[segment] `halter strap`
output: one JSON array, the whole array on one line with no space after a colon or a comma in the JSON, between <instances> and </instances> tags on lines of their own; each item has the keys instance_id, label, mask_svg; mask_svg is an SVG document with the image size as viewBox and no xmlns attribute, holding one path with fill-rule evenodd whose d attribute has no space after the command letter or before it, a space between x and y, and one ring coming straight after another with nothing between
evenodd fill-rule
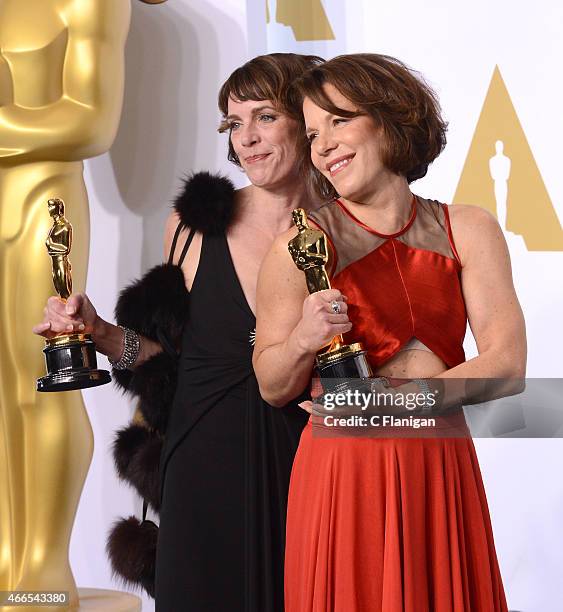
<instances>
[{"instance_id":1,"label":"halter strap","mask_svg":"<svg viewBox=\"0 0 563 612\"><path fill-rule=\"evenodd\" d=\"M168 260L168 264L172 264L174 255L178 240L180 234L184 226L182 222L179 222L174 235L170 251ZM177 263L178 266L181 266L184 260L190 245L196 233L193 227L190 231L183 248L179 259Z\"/></svg>"},{"instance_id":2,"label":"halter strap","mask_svg":"<svg viewBox=\"0 0 563 612\"><path fill-rule=\"evenodd\" d=\"M196 232L195 229L191 229L185 243L179 259L177 265L181 266L184 260L190 245L194 237Z\"/></svg>"},{"instance_id":3,"label":"halter strap","mask_svg":"<svg viewBox=\"0 0 563 612\"><path fill-rule=\"evenodd\" d=\"M446 227L449 243L455 258L460 267L462 266L461 261L454 242L453 235L451 228L450 218L449 213L448 204L442 204L443 209L444 213L444 217L446 222Z\"/></svg>"},{"instance_id":4,"label":"halter strap","mask_svg":"<svg viewBox=\"0 0 563 612\"><path fill-rule=\"evenodd\" d=\"M337 198L336 202L344 213L350 217L353 221L367 231L382 238L395 238L406 232L412 225L416 217L417 208L416 205L416 196L413 194L411 205L411 210L410 217L405 226L395 233L389 234L385 234L372 228L360 220Z\"/></svg>"}]
</instances>

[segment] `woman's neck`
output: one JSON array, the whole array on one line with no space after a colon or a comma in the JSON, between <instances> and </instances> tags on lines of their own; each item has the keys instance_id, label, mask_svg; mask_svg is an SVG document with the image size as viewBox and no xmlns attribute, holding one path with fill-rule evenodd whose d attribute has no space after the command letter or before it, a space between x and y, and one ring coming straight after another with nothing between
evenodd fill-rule
<instances>
[{"instance_id":1,"label":"woman's neck","mask_svg":"<svg viewBox=\"0 0 563 612\"><path fill-rule=\"evenodd\" d=\"M407 223L411 214L413 194L410 189L406 178L395 174L389 174L377 182L377 187L353 199L339 198L352 214L365 224L385 234L392 234L399 230Z\"/></svg>"},{"instance_id":2,"label":"woman's neck","mask_svg":"<svg viewBox=\"0 0 563 612\"><path fill-rule=\"evenodd\" d=\"M310 194L302 181L296 181L296 185L280 189L272 190L252 185L237 191L238 205L237 222L249 223L274 237L287 230L292 226L292 211L297 208L302 208L309 210L318 204Z\"/></svg>"}]
</instances>

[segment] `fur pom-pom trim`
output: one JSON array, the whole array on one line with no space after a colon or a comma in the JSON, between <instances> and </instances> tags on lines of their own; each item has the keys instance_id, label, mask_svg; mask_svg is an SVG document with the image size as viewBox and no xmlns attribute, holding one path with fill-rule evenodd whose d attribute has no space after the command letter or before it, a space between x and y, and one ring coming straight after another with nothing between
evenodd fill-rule
<instances>
[{"instance_id":1,"label":"fur pom-pom trim","mask_svg":"<svg viewBox=\"0 0 563 612\"><path fill-rule=\"evenodd\" d=\"M186 319L189 293L186 287L183 273L180 267L169 264L161 264L148 271L142 278L137 280L121 291L115 310L115 317L118 324L128 327L149 338L156 341L160 340L159 334L164 334L172 345L179 345L183 328Z\"/></svg>"},{"instance_id":2,"label":"fur pom-pom trim","mask_svg":"<svg viewBox=\"0 0 563 612\"><path fill-rule=\"evenodd\" d=\"M108 536L106 550L111 564L113 575L121 579L124 584L134 587L142 587L153 599L155 596L155 572L156 552L158 533L158 527L154 522L147 520L140 522L136 517L132 516L127 519L120 519L115 522Z\"/></svg>"},{"instance_id":3,"label":"fur pom-pom trim","mask_svg":"<svg viewBox=\"0 0 563 612\"><path fill-rule=\"evenodd\" d=\"M163 434L165 434L177 384L178 360L176 356L172 356L162 351L135 369L129 388L132 393L140 398L140 409L144 419L150 428L154 429Z\"/></svg>"},{"instance_id":4,"label":"fur pom-pom trim","mask_svg":"<svg viewBox=\"0 0 563 612\"><path fill-rule=\"evenodd\" d=\"M139 407L145 421L150 428L157 430L161 434L165 433L177 383L178 357L162 352L155 355L139 366L134 371L126 370L113 370L112 375L116 383L126 391L140 398L140 403Z\"/></svg>"},{"instance_id":5,"label":"fur pom-pom trim","mask_svg":"<svg viewBox=\"0 0 563 612\"><path fill-rule=\"evenodd\" d=\"M132 456L148 439L151 433L145 426L136 424L130 424L130 425L117 431L113 444L113 455L116 469L120 478L126 480L130 461Z\"/></svg>"},{"instance_id":6,"label":"fur pom-pom trim","mask_svg":"<svg viewBox=\"0 0 563 612\"><path fill-rule=\"evenodd\" d=\"M233 218L234 206L234 196L235 188L232 182L226 177L219 175L214 175L208 172L199 172L185 178L183 190L176 199L173 206L185 226L209 235L216 235L222 233L229 225Z\"/></svg>"},{"instance_id":7,"label":"fur pom-pom trim","mask_svg":"<svg viewBox=\"0 0 563 612\"><path fill-rule=\"evenodd\" d=\"M116 384L119 387L124 391L129 391L130 386L133 375L133 371L127 369L119 370L112 368L112 379Z\"/></svg>"},{"instance_id":8,"label":"fur pom-pom trim","mask_svg":"<svg viewBox=\"0 0 563 612\"><path fill-rule=\"evenodd\" d=\"M160 509L160 483L159 474L160 456L162 451L163 439L158 433L152 432L142 425L133 424L118 431L113 444L113 453L116 469L120 478L124 480L134 487L140 496L144 498L157 513Z\"/></svg>"}]
</instances>

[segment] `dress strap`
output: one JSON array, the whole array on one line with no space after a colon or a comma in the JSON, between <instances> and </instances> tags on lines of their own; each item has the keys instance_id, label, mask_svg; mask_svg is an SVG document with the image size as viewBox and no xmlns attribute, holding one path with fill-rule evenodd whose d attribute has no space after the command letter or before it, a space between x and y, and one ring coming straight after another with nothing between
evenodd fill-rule
<instances>
[{"instance_id":1,"label":"dress strap","mask_svg":"<svg viewBox=\"0 0 563 612\"><path fill-rule=\"evenodd\" d=\"M172 264L175 251L179 236L183 228L183 223L179 222L174 235L172 243L168 260L168 264ZM185 258L186 254L195 234L196 233L194 229L191 229L185 243L178 262L177 265L181 266Z\"/></svg>"},{"instance_id":2,"label":"dress strap","mask_svg":"<svg viewBox=\"0 0 563 612\"><path fill-rule=\"evenodd\" d=\"M182 227L182 222L179 222L175 231L170 251L168 260L168 264L172 264L174 254L176 247L179 235L181 233Z\"/></svg>"},{"instance_id":3,"label":"dress strap","mask_svg":"<svg viewBox=\"0 0 563 612\"><path fill-rule=\"evenodd\" d=\"M409 218L406 224L401 229L394 233L390 234L385 234L372 228L357 218L338 198L335 200L338 205L347 216L358 225L370 233L382 238L395 238L407 232L413 224L415 220L417 212L417 197L413 194L411 202L411 209Z\"/></svg>"},{"instance_id":4,"label":"dress strap","mask_svg":"<svg viewBox=\"0 0 563 612\"><path fill-rule=\"evenodd\" d=\"M194 237L196 232L195 229L191 229L180 256L179 260L177 264L179 266L181 266L184 260L187 253L189 247Z\"/></svg>"},{"instance_id":5,"label":"dress strap","mask_svg":"<svg viewBox=\"0 0 563 612\"><path fill-rule=\"evenodd\" d=\"M444 212L444 216L446 224L446 227L449 243L455 258L458 263L460 267L462 266L460 258L456 248L451 227L448 205L443 203L442 206Z\"/></svg>"}]
</instances>

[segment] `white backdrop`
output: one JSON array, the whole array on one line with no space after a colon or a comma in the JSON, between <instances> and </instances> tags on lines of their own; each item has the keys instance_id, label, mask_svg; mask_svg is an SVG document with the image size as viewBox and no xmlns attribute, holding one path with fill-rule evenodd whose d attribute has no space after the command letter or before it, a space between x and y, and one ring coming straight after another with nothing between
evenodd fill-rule
<instances>
[{"instance_id":1,"label":"white backdrop","mask_svg":"<svg viewBox=\"0 0 563 612\"><path fill-rule=\"evenodd\" d=\"M528 224L535 225L537 206L551 206L556 215L536 231L558 237L563 216L563 182L560 177L560 155L555 143L563 141L563 129L558 102L563 96L560 62L563 50L559 27L563 20L563 5L554 1L539 0L533 5L503 1L492 3L479 0L460 6L446 0L381 2L366 0L278 0L269 2L271 13L285 15L286 24L266 23L266 0L170 0L161 6L148 6L133 0L132 24L126 51L126 84L124 108L119 133L110 153L86 162L85 173L91 207L91 249L87 290L101 315L111 320L118 289L162 259L162 227L183 173L200 169L221 170L242 186L246 178L226 161L226 139L215 132L220 118L215 104L218 88L231 71L255 54L274 51L314 52L329 58L340 53L368 51L394 55L423 73L439 94L449 128L448 147L424 179L413 185L414 192L451 203L456 195L478 194L463 203L484 204L492 198L493 181L472 162L465 165L494 70L498 66L550 200L532 190L524 200ZM530 612L558 610L563 597L560 569L563 565L563 529L560 518L563 508L563 482L558 473L563 457L563 440L475 440L488 497L499 559L510 609ZM140 501L116 479L109 450L114 430L127 423L133 406L109 385L83 394L95 434L95 453L78 512L71 545L72 564L79 586L114 587L104 551L105 538L111 522L119 515L140 514ZM563 377L560 348L563 344L561 272L563 265L563 250L528 250L521 237L510 241L515 282L526 318L529 343L528 377ZM509 222L520 203L511 186L534 169L526 154L508 148L504 151L513 161L508 187ZM334 40L295 40L325 33L327 22L334 35ZM308 4L317 9L313 20L296 8ZM465 344L469 357L476 351L470 337ZM461 176L471 183L474 190L462 188ZM143 610L153 610L152 602L145 598ZM491 157L497 136L491 131Z\"/></svg>"}]
</instances>

